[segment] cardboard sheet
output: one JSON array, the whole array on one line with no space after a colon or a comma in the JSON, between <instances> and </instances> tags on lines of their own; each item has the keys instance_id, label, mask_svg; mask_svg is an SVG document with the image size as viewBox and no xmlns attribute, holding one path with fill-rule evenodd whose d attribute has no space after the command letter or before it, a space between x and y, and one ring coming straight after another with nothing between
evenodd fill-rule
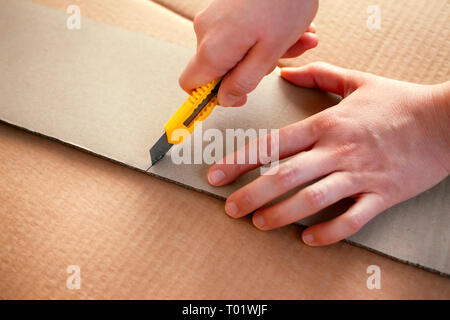
<instances>
[{"instance_id":1,"label":"cardboard sheet","mask_svg":"<svg viewBox=\"0 0 450 320\"><path fill-rule=\"evenodd\" d=\"M0 89L1 104L0 119L18 126L55 138L141 170L146 170L150 164L148 149L162 133L163 124L186 97L176 85L179 73L193 51L161 40L135 34L121 29L103 25L84 19L82 30L70 31L64 26L68 15L38 5L22 1L6 0L0 15L0 23L3 49L0 54L0 65L4 84ZM395 207L377 218L350 240L361 245L408 262L449 274L449 196L449 178L435 188L414 199ZM304 118L337 102L336 98L320 92L293 87L272 74L251 96L245 110L217 109L204 124L204 128L276 128ZM188 171L179 166L174 167L168 157L148 172L223 198L252 177L246 177L235 184L225 188L211 188L205 180L206 165L190 166Z\"/></svg>"},{"instance_id":2,"label":"cardboard sheet","mask_svg":"<svg viewBox=\"0 0 450 320\"><path fill-rule=\"evenodd\" d=\"M0 299L232 299L450 299L450 279L390 259L344 242L325 247L309 247L301 242L298 226L292 225L268 232L262 232L253 227L250 218L235 220L225 215L223 208L223 201L147 175L54 141L0 123ZM366 268L370 265L378 265L382 271L382 290L368 290ZM67 277L66 268L70 265L78 265L81 269L81 290L69 290L66 286ZM153 14L159 17L170 14L159 10Z\"/></svg>"},{"instance_id":3,"label":"cardboard sheet","mask_svg":"<svg viewBox=\"0 0 450 320\"><path fill-rule=\"evenodd\" d=\"M105 0L101 1L81 0L43 0L30 0L30 1L57 9L65 13L68 7L75 4L79 6L82 18L88 18L105 24L123 28L138 33L154 37L179 44L185 47L195 48L196 42L196 38L191 21L155 2L147 0ZM66 17L70 16L67 13Z\"/></svg>"},{"instance_id":4,"label":"cardboard sheet","mask_svg":"<svg viewBox=\"0 0 450 320\"><path fill-rule=\"evenodd\" d=\"M188 19L193 20L194 16L199 12L208 6L208 4L213 0L190 0L189 2L182 0L151 0L162 5L182 16Z\"/></svg>"}]
</instances>

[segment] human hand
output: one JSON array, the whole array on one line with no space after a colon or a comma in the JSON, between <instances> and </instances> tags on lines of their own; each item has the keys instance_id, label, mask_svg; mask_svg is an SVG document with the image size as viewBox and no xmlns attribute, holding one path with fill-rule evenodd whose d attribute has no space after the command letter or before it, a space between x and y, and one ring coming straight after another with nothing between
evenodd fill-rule
<instances>
[{"instance_id":1,"label":"human hand","mask_svg":"<svg viewBox=\"0 0 450 320\"><path fill-rule=\"evenodd\" d=\"M227 213L234 218L242 217L256 210L253 216L253 222L260 230L269 230L289 224L316 213L320 210L344 198L351 197L356 201L345 213L329 221L309 227L302 233L304 243L315 246L331 244L352 235L378 214L390 207L417 195L435 185L448 176L450 169L450 82L438 85L421 85L393 80L365 73L340 68L322 63L314 63L298 69L288 68L282 69L281 74L285 79L299 86L311 88L316 87L339 95L344 98L340 103L304 120L281 129L279 133L279 153L280 159L296 155L279 166L275 175L264 175L238 190L228 197L225 207ZM259 165L249 164L216 164L208 171L208 181L215 186L226 185ZM265 204L292 189L316 179L320 179L281 202L262 208Z\"/></svg>"},{"instance_id":2,"label":"human hand","mask_svg":"<svg viewBox=\"0 0 450 320\"><path fill-rule=\"evenodd\" d=\"M298 56L309 49L314 48L318 42L314 26L310 26L318 6L318 0L215 0L203 11L194 18L194 27L197 37L197 52L186 67L179 80L181 87L188 92L226 74L221 85L218 95L219 104L223 106L240 106L246 103L246 95L254 89L265 75L273 71L281 57L286 58Z\"/></svg>"}]
</instances>

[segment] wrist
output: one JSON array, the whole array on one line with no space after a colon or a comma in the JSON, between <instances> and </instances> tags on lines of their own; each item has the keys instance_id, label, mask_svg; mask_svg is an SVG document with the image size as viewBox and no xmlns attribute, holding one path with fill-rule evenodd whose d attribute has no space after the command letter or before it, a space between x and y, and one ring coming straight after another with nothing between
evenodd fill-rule
<instances>
[{"instance_id":1,"label":"wrist","mask_svg":"<svg viewBox=\"0 0 450 320\"><path fill-rule=\"evenodd\" d=\"M439 132L438 133L438 144L440 147L440 160L442 164L446 169L449 174L450 172L450 80L441 84L433 85L432 90L433 112L435 115L436 128Z\"/></svg>"}]
</instances>

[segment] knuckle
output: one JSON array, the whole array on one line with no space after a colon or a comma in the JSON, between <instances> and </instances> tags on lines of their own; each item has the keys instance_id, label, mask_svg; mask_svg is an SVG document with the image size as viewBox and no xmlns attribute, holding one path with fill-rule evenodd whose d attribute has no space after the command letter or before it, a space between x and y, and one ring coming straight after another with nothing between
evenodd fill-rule
<instances>
[{"instance_id":1,"label":"knuckle","mask_svg":"<svg viewBox=\"0 0 450 320\"><path fill-rule=\"evenodd\" d=\"M325 204L326 198L326 194L323 188L317 187L307 187L307 188L303 190L304 200L308 203L309 207L314 209L316 208L320 208Z\"/></svg>"},{"instance_id":2,"label":"knuckle","mask_svg":"<svg viewBox=\"0 0 450 320\"><path fill-rule=\"evenodd\" d=\"M292 164L288 163L283 163L285 164L280 165L278 171L275 176L275 182L282 187L288 187L295 183L297 176L297 171L298 171Z\"/></svg>"},{"instance_id":3,"label":"knuckle","mask_svg":"<svg viewBox=\"0 0 450 320\"><path fill-rule=\"evenodd\" d=\"M361 174L362 173L353 173L349 172L344 176L348 183L348 184L353 186L357 189L361 190L361 189L365 188L366 184L366 179L363 178Z\"/></svg>"},{"instance_id":4,"label":"knuckle","mask_svg":"<svg viewBox=\"0 0 450 320\"><path fill-rule=\"evenodd\" d=\"M189 89L186 84L186 79L182 76L180 76L178 80L178 83L180 87L184 90L188 91Z\"/></svg>"},{"instance_id":5,"label":"knuckle","mask_svg":"<svg viewBox=\"0 0 450 320\"><path fill-rule=\"evenodd\" d=\"M198 35L201 33L204 28L204 15L202 11L194 16L193 23L195 33Z\"/></svg>"},{"instance_id":6,"label":"knuckle","mask_svg":"<svg viewBox=\"0 0 450 320\"><path fill-rule=\"evenodd\" d=\"M313 72L318 71L320 71L330 67L330 64L327 63L322 61L317 61L315 62L309 63L307 67Z\"/></svg>"},{"instance_id":7,"label":"knuckle","mask_svg":"<svg viewBox=\"0 0 450 320\"><path fill-rule=\"evenodd\" d=\"M270 228L270 229L278 227L282 225L283 225L283 217L285 213L286 212L282 211L277 210L277 211L270 212L270 214L267 214L264 216L265 220L266 227Z\"/></svg>"},{"instance_id":8,"label":"knuckle","mask_svg":"<svg viewBox=\"0 0 450 320\"><path fill-rule=\"evenodd\" d=\"M249 210L253 208L254 201L252 196L250 192L248 190L244 189L242 189L238 199L239 207L244 209L245 210Z\"/></svg>"},{"instance_id":9,"label":"knuckle","mask_svg":"<svg viewBox=\"0 0 450 320\"><path fill-rule=\"evenodd\" d=\"M348 227L351 233L353 234L357 232L362 228L364 224L362 220L361 219L360 215L356 214L355 214L348 216L347 223Z\"/></svg>"},{"instance_id":10,"label":"knuckle","mask_svg":"<svg viewBox=\"0 0 450 320\"><path fill-rule=\"evenodd\" d=\"M375 172L379 171L380 167L381 167L380 162L377 156L378 155L363 155L365 156L360 156L354 161L349 162L349 165L352 170L356 172Z\"/></svg>"},{"instance_id":11,"label":"knuckle","mask_svg":"<svg viewBox=\"0 0 450 320\"><path fill-rule=\"evenodd\" d=\"M257 83L254 79L248 78L238 78L228 84L228 88L227 90L229 94L236 96L241 96L250 92L256 88L257 84Z\"/></svg>"},{"instance_id":12,"label":"knuckle","mask_svg":"<svg viewBox=\"0 0 450 320\"><path fill-rule=\"evenodd\" d=\"M199 45L198 50L198 56L202 62L202 63L206 64L210 66L216 66L217 62L219 58L217 51L214 47L214 46L211 42L207 41L208 42L203 42Z\"/></svg>"},{"instance_id":13,"label":"knuckle","mask_svg":"<svg viewBox=\"0 0 450 320\"><path fill-rule=\"evenodd\" d=\"M332 156L335 157L339 157L346 156L353 153L357 148L357 147L356 143L350 142L346 142L337 146L332 152Z\"/></svg>"},{"instance_id":14,"label":"knuckle","mask_svg":"<svg viewBox=\"0 0 450 320\"><path fill-rule=\"evenodd\" d=\"M335 128L339 123L338 117L335 115L324 114L316 119L312 124L312 132L314 136L317 136L324 132L328 131Z\"/></svg>"}]
</instances>

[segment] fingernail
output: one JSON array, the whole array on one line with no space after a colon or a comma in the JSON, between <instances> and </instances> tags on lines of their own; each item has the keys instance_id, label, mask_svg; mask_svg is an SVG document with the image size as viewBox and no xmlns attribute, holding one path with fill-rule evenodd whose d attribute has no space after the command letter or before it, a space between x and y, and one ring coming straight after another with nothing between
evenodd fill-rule
<instances>
[{"instance_id":1,"label":"fingernail","mask_svg":"<svg viewBox=\"0 0 450 320\"><path fill-rule=\"evenodd\" d=\"M227 202L225 206L225 210L227 214L233 217L237 215L238 211L238 209L237 205L233 202Z\"/></svg>"},{"instance_id":2,"label":"fingernail","mask_svg":"<svg viewBox=\"0 0 450 320\"><path fill-rule=\"evenodd\" d=\"M209 173L208 178L210 184L216 185L220 183L220 182L224 180L225 176L224 172L220 170L214 170L213 172Z\"/></svg>"},{"instance_id":3,"label":"fingernail","mask_svg":"<svg viewBox=\"0 0 450 320\"><path fill-rule=\"evenodd\" d=\"M283 77L286 75L287 72L288 74L289 70L286 66L285 68L280 68L279 74L282 78Z\"/></svg>"},{"instance_id":4,"label":"fingernail","mask_svg":"<svg viewBox=\"0 0 450 320\"><path fill-rule=\"evenodd\" d=\"M282 67L281 69L280 67L280 72L287 72L296 70L296 68L292 67Z\"/></svg>"},{"instance_id":5,"label":"fingernail","mask_svg":"<svg viewBox=\"0 0 450 320\"><path fill-rule=\"evenodd\" d=\"M233 106L238 103L241 97L240 96L230 95L232 94L228 94L224 95L220 102L221 102L222 106L229 107Z\"/></svg>"},{"instance_id":6,"label":"fingernail","mask_svg":"<svg viewBox=\"0 0 450 320\"><path fill-rule=\"evenodd\" d=\"M309 245L313 244L314 240L314 236L310 233L304 233L303 235L303 239L304 243L305 243Z\"/></svg>"},{"instance_id":7,"label":"fingernail","mask_svg":"<svg viewBox=\"0 0 450 320\"><path fill-rule=\"evenodd\" d=\"M261 228L263 228L265 226L265 222L264 217L260 214L254 214L253 220L253 224L254 223L256 227Z\"/></svg>"}]
</instances>

